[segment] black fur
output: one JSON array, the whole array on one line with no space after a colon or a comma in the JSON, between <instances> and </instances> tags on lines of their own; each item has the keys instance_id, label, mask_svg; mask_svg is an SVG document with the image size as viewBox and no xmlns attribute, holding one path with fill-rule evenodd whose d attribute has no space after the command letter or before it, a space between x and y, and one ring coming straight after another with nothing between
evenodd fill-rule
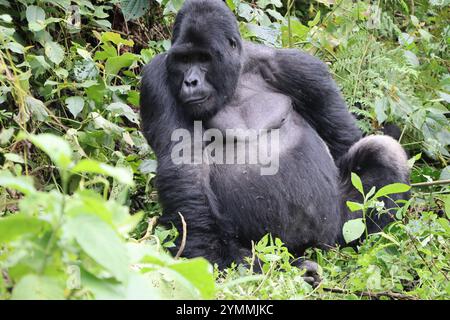
<instances>
[{"instance_id":1,"label":"black fur","mask_svg":"<svg viewBox=\"0 0 450 320\"><path fill-rule=\"evenodd\" d=\"M241 41L235 19L224 3L217 0L187 0L179 13L175 22L171 49L166 53L158 55L144 69L141 90L141 115L144 134L158 158L156 185L164 211L161 221L165 224L173 223L182 233L181 222L178 213L183 215L187 223L187 240L183 255L187 257L203 256L223 268L233 261L239 261L251 251L251 240L257 241L268 232L280 237L294 254L301 255L306 248L313 246L320 247L342 243L341 230L344 222L357 216L345 207L345 200L362 201L350 182L350 173L357 171L368 189L373 185L379 187L392 182L408 182L408 172L404 151L396 142L387 138L363 138L347 108L337 87L323 62L299 50L278 50ZM260 90L279 93L291 99L295 113L290 127L302 129L300 141L289 141L292 147L281 156L278 174L271 176L259 176L237 167L235 172L227 166L189 165L175 165L170 158L172 146L171 135L174 129L183 128L192 132L194 119L228 121L219 114L233 98L243 75L256 75L268 85ZM189 109L181 104L178 95L183 74L174 56L185 51L206 52L211 58L205 78L213 88L212 102ZM389 218L374 219L369 231L376 231L387 223ZM274 114L282 109L274 106ZM332 156L328 156L326 145Z\"/></svg>"}]
</instances>

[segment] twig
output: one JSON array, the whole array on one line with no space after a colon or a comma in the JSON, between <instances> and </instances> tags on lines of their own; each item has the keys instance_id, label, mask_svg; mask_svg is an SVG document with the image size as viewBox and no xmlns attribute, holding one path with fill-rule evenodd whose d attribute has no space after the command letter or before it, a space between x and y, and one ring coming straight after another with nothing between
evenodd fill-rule
<instances>
[{"instance_id":1,"label":"twig","mask_svg":"<svg viewBox=\"0 0 450 320\"><path fill-rule=\"evenodd\" d=\"M185 247L187 234L187 226L185 220L183 216L180 212L177 213L180 215L182 223L182 232L183 230L181 245L180 243L180 247L176 255L175 254L175 259L178 259L181 255Z\"/></svg>"},{"instance_id":2,"label":"twig","mask_svg":"<svg viewBox=\"0 0 450 320\"><path fill-rule=\"evenodd\" d=\"M158 219L157 215L149 220L148 225L146 232L144 236L137 241L140 242L141 242L150 238L151 238L151 235Z\"/></svg>"},{"instance_id":3,"label":"twig","mask_svg":"<svg viewBox=\"0 0 450 320\"><path fill-rule=\"evenodd\" d=\"M418 298L414 296L393 292L388 291L378 292L371 292L361 291L353 292L338 288L329 288L323 287L324 291L342 294L346 294L353 293L356 295L372 298L378 299L382 297L388 297L393 299L402 300L417 300Z\"/></svg>"},{"instance_id":4,"label":"twig","mask_svg":"<svg viewBox=\"0 0 450 320\"><path fill-rule=\"evenodd\" d=\"M429 182L425 182L415 183L411 184L412 187L431 186L438 185L450 184L450 179L446 179L448 180L438 180Z\"/></svg>"}]
</instances>

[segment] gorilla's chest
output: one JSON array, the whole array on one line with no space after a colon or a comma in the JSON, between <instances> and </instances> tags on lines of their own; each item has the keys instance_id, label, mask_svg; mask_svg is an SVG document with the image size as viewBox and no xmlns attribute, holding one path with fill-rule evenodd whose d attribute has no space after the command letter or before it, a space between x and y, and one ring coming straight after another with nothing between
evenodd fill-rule
<instances>
[{"instance_id":1,"label":"gorilla's chest","mask_svg":"<svg viewBox=\"0 0 450 320\"><path fill-rule=\"evenodd\" d=\"M282 127L293 113L292 102L289 97L277 92L268 86L260 76L252 74L248 74L241 77L234 96L232 100L224 107L211 119L207 123L207 127L218 129L224 132L228 129L263 130L278 129Z\"/></svg>"}]
</instances>

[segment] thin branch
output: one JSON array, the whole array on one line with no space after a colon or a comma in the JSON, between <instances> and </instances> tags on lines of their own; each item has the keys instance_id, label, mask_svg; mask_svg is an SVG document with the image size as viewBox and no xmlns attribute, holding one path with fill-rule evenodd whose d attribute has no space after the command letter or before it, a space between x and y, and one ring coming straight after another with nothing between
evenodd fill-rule
<instances>
[{"instance_id":1,"label":"thin branch","mask_svg":"<svg viewBox=\"0 0 450 320\"><path fill-rule=\"evenodd\" d=\"M158 219L157 215L149 220L148 225L146 232L144 236L138 240L138 242L142 242L142 241L150 239L152 235L154 227L155 226Z\"/></svg>"},{"instance_id":2,"label":"thin branch","mask_svg":"<svg viewBox=\"0 0 450 320\"><path fill-rule=\"evenodd\" d=\"M182 223L182 232L183 230L181 245L180 243L180 247L175 257L175 259L178 259L181 255L185 247L187 234L187 226L185 220L183 216L180 212L177 213L180 215Z\"/></svg>"},{"instance_id":3,"label":"thin branch","mask_svg":"<svg viewBox=\"0 0 450 320\"><path fill-rule=\"evenodd\" d=\"M323 290L329 292L343 294L348 294L352 293L356 295L372 298L378 299L382 297L388 297L392 299L401 300L418 300L418 298L414 296L393 292L387 291L379 292L375 292L361 291L353 292L338 288L329 288L323 287Z\"/></svg>"},{"instance_id":4,"label":"thin branch","mask_svg":"<svg viewBox=\"0 0 450 320\"><path fill-rule=\"evenodd\" d=\"M445 179L447 180L438 180L429 182L425 182L415 183L411 184L412 187L416 187L427 186L441 185L450 184L450 179Z\"/></svg>"}]
</instances>

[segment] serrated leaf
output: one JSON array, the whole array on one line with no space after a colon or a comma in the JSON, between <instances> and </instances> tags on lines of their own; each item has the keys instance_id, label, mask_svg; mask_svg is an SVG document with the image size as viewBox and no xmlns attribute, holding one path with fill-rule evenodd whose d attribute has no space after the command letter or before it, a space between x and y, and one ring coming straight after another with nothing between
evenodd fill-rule
<instances>
[{"instance_id":1,"label":"serrated leaf","mask_svg":"<svg viewBox=\"0 0 450 320\"><path fill-rule=\"evenodd\" d=\"M365 226L362 219L358 218L359 219L354 219L346 222L343 227L343 232L344 240L345 240L347 244L361 237L365 230Z\"/></svg>"},{"instance_id":2,"label":"serrated leaf","mask_svg":"<svg viewBox=\"0 0 450 320\"><path fill-rule=\"evenodd\" d=\"M130 21L128 20L133 20L137 19L141 17L148 11L150 4L151 3L147 0L122 0L120 1L121 7L121 9L123 13L125 20Z\"/></svg>"},{"instance_id":3,"label":"serrated leaf","mask_svg":"<svg viewBox=\"0 0 450 320\"><path fill-rule=\"evenodd\" d=\"M128 276L128 258L125 246L119 237L109 225L96 216L92 215L81 214L69 219L67 223L67 230L73 235L77 242L86 254L107 270L119 281L125 281Z\"/></svg>"}]
</instances>

